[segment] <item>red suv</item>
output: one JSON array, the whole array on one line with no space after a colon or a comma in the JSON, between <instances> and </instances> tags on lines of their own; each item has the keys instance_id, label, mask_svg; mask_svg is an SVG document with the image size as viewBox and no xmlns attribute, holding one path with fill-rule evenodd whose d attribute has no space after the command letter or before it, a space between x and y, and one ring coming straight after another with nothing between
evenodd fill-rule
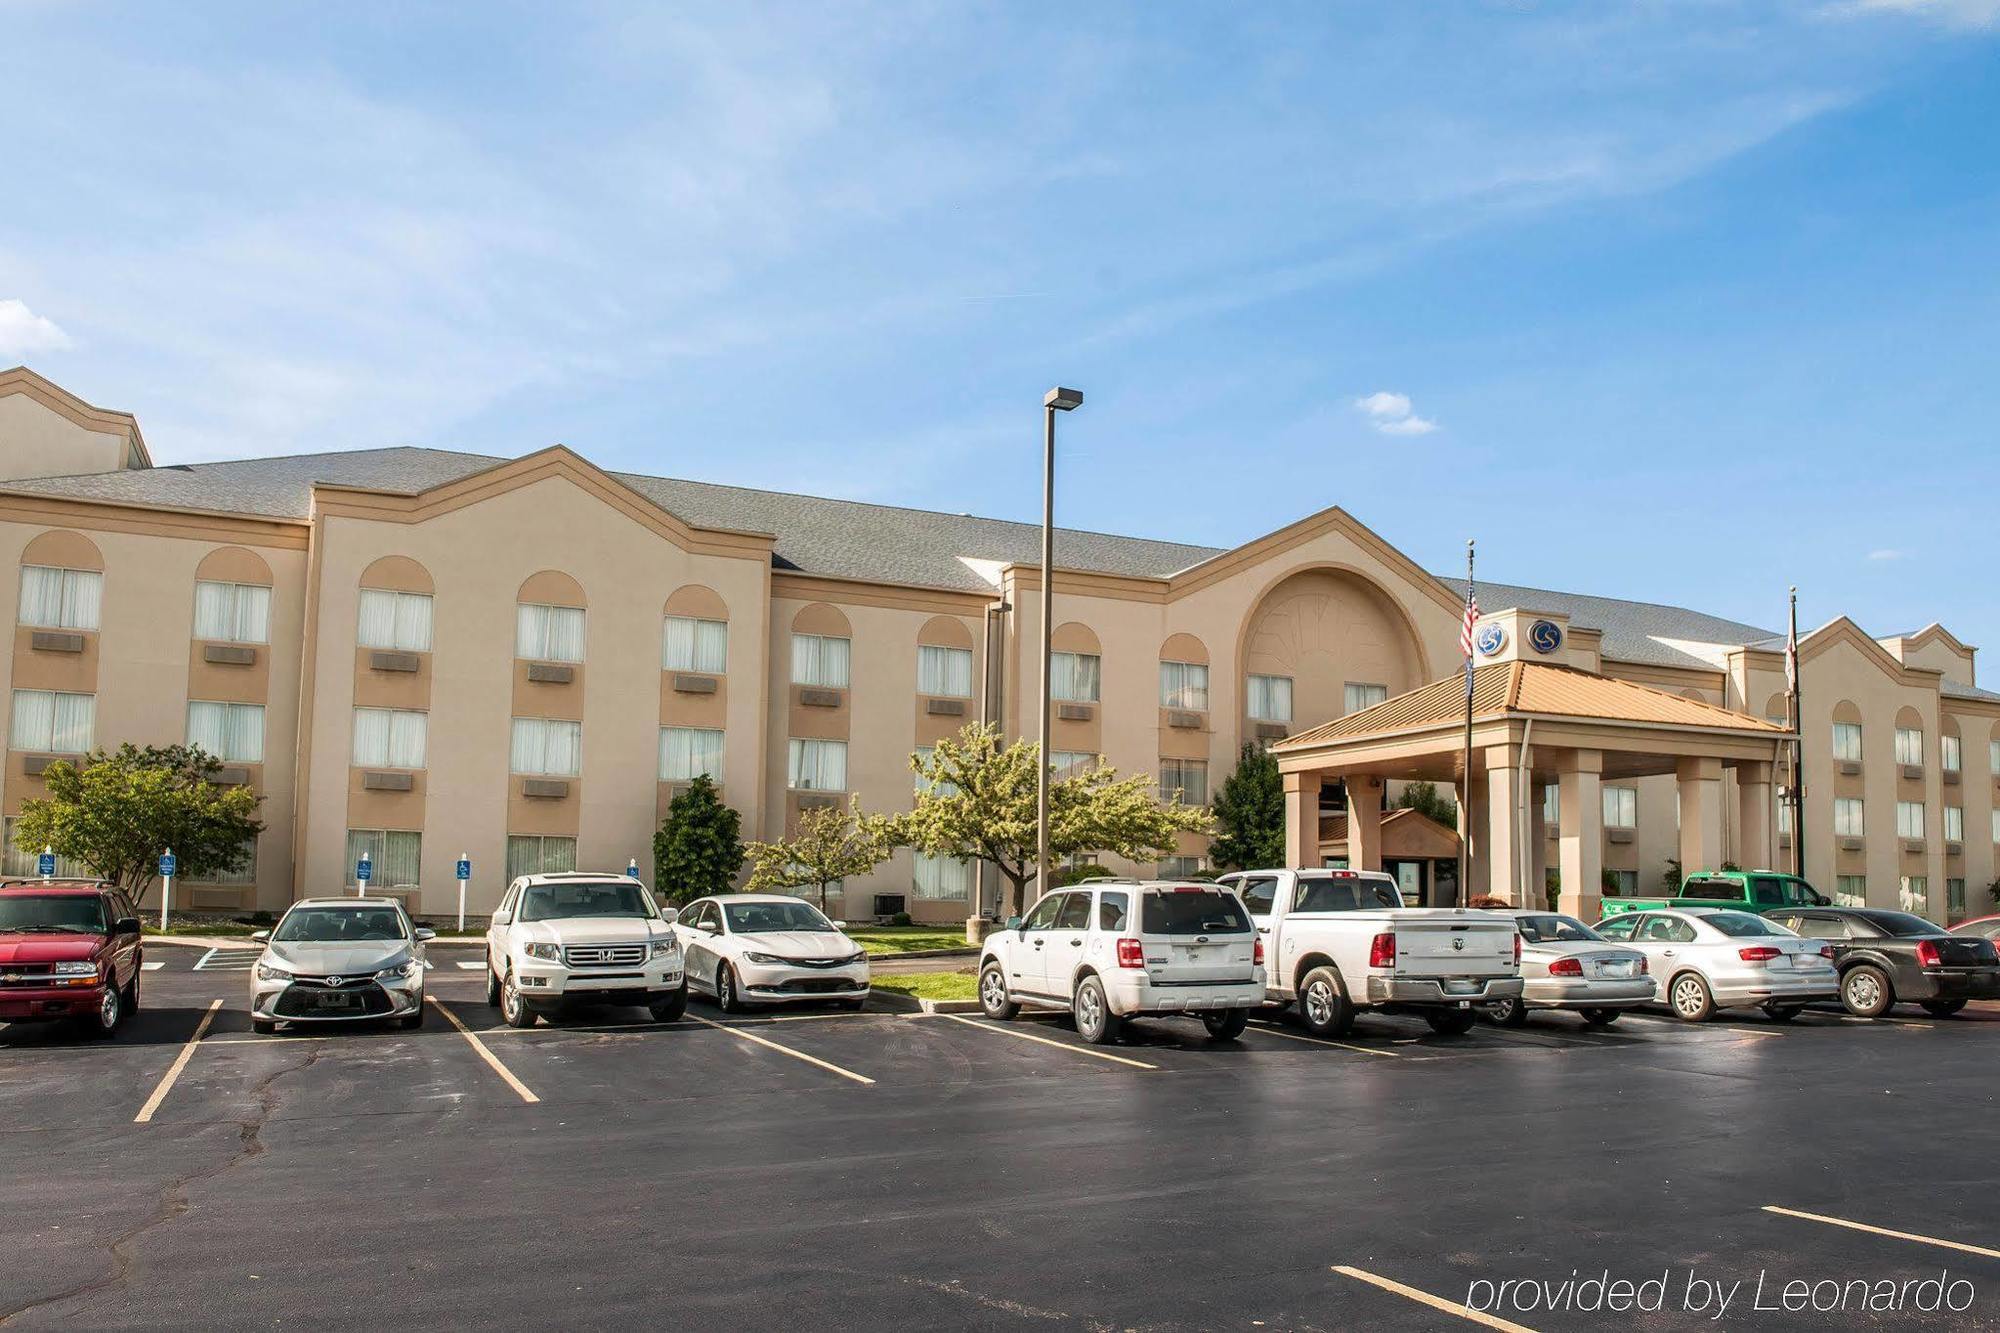
<instances>
[{"instance_id":1,"label":"red suv","mask_svg":"<svg viewBox=\"0 0 2000 1333\"><path fill-rule=\"evenodd\" d=\"M0 1022L75 1020L92 1036L109 1037L138 1006L142 955L141 926L136 908L122 890L101 880L0 880Z\"/></svg>"}]
</instances>

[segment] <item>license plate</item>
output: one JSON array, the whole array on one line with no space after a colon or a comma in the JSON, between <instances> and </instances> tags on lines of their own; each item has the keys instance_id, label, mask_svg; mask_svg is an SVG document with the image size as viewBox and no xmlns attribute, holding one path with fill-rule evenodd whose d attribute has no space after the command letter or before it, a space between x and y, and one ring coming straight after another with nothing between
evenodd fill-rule
<instances>
[{"instance_id":1,"label":"license plate","mask_svg":"<svg viewBox=\"0 0 2000 1333\"><path fill-rule=\"evenodd\" d=\"M318 1007L324 1009L347 1009L353 1007L357 997L346 993L335 992L321 995L318 1001Z\"/></svg>"},{"instance_id":2,"label":"license plate","mask_svg":"<svg viewBox=\"0 0 2000 1333\"><path fill-rule=\"evenodd\" d=\"M1483 989L1483 983L1477 980L1461 979L1447 979L1443 984L1443 989L1449 994L1468 994L1477 992Z\"/></svg>"},{"instance_id":3,"label":"license plate","mask_svg":"<svg viewBox=\"0 0 2000 1333\"><path fill-rule=\"evenodd\" d=\"M1629 960L1622 960L1603 963L1599 965L1598 976L1609 979L1623 979L1632 977L1634 973L1634 963Z\"/></svg>"}]
</instances>

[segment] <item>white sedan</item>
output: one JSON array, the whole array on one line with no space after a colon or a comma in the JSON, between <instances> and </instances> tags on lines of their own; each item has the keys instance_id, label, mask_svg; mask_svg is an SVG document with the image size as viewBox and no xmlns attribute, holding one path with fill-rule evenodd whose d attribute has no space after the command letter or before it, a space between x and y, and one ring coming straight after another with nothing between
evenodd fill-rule
<instances>
[{"instance_id":1,"label":"white sedan","mask_svg":"<svg viewBox=\"0 0 2000 1333\"><path fill-rule=\"evenodd\" d=\"M845 922L832 922L804 900L784 895L732 894L696 900L681 911L673 928L683 947L689 988L713 997L719 1009L731 1013L752 1005L827 999L850 1009L860 1009L871 991L868 955L842 932Z\"/></svg>"},{"instance_id":2,"label":"white sedan","mask_svg":"<svg viewBox=\"0 0 2000 1333\"><path fill-rule=\"evenodd\" d=\"M1488 1009L1495 1021L1509 1027L1522 1025L1531 1009L1559 1009L1577 1012L1589 1026L1602 1027L1613 1023L1623 1011L1654 999L1655 990L1646 955L1634 947L1614 944L1572 916L1521 909L1513 912L1522 941L1521 970L1524 994L1492 1004Z\"/></svg>"},{"instance_id":3,"label":"white sedan","mask_svg":"<svg viewBox=\"0 0 2000 1333\"><path fill-rule=\"evenodd\" d=\"M1598 923L1598 933L1646 952L1659 997L1680 1020L1704 1022L1720 1009L1757 1006L1775 1021L1790 1021L1810 1002L1837 999L1839 984L1831 945L1802 937L1758 915L1726 909L1692 908L1628 912Z\"/></svg>"}]
</instances>

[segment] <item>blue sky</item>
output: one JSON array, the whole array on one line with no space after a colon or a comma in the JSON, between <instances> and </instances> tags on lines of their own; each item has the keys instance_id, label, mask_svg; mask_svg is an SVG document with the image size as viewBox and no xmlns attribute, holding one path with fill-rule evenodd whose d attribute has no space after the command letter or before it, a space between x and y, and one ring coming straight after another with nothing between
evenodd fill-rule
<instances>
[{"instance_id":1,"label":"blue sky","mask_svg":"<svg viewBox=\"0 0 2000 1333\"><path fill-rule=\"evenodd\" d=\"M1440 573L1477 537L1487 578L1677 603L1776 627L1792 581L1809 624L1846 611L1877 633L1939 621L2000 653L1992 521L2000 491L2000 0L1606 3L723 6L127 6L0 0L0 117L8 127L10 195L0 214L0 365L23 361L99 404L137 412L159 462L412 443L516 455L560 440L609 467L1032 520L1039 514L1039 397L1056 381L1084 388L1087 404L1063 421L1062 523L1228 545L1335 502Z\"/></svg>"}]
</instances>

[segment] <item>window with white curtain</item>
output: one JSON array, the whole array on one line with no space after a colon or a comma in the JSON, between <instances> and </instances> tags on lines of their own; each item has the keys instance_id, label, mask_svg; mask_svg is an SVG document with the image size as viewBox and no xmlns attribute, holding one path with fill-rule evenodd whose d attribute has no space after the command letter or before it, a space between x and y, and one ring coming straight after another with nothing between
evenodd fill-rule
<instances>
[{"instance_id":1,"label":"window with white curtain","mask_svg":"<svg viewBox=\"0 0 2000 1333\"><path fill-rule=\"evenodd\" d=\"M1995 777L2000 777L2000 739L1989 740L1989 770Z\"/></svg>"},{"instance_id":2,"label":"window with white curtain","mask_svg":"<svg viewBox=\"0 0 2000 1333\"><path fill-rule=\"evenodd\" d=\"M1097 758L1096 753L1051 750L1050 765L1052 776L1059 779L1075 776L1094 764Z\"/></svg>"},{"instance_id":3,"label":"window with white curtain","mask_svg":"<svg viewBox=\"0 0 2000 1333\"><path fill-rule=\"evenodd\" d=\"M1961 806L1943 806L1943 829L1945 841L1953 843L1962 843L1964 839L1964 812Z\"/></svg>"},{"instance_id":4,"label":"window with white curtain","mask_svg":"<svg viewBox=\"0 0 2000 1333\"><path fill-rule=\"evenodd\" d=\"M1171 880L1187 880L1202 870L1202 858L1198 856L1183 856L1171 856L1159 863L1160 878Z\"/></svg>"},{"instance_id":5,"label":"window with white curtain","mask_svg":"<svg viewBox=\"0 0 2000 1333\"><path fill-rule=\"evenodd\" d=\"M543 718L517 718L513 718L510 754L510 772L523 775L567 777L577 775L580 770L580 722Z\"/></svg>"},{"instance_id":6,"label":"window with white curtain","mask_svg":"<svg viewBox=\"0 0 2000 1333\"><path fill-rule=\"evenodd\" d=\"M18 844L16 835L17 821L14 817L6 817L3 825L4 849L0 851L0 874L12 877L30 877L39 875L39 847L23 847ZM56 859L55 878L83 878L94 877L88 867L74 858L58 855Z\"/></svg>"},{"instance_id":7,"label":"window with white curtain","mask_svg":"<svg viewBox=\"0 0 2000 1333\"><path fill-rule=\"evenodd\" d=\"M1839 761L1859 762L1862 758L1862 728L1860 724L1848 722L1836 722L1832 724L1834 758Z\"/></svg>"},{"instance_id":8,"label":"window with white curtain","mask_svg":"<svg viewBox=\"0 0 2000 1333\"><path fill-rule=\"evenodd\" d=\"M913 858L913 888L915 897L928 900L961 901L967 899L973 882L972 863L968 859L930 856L916 853Z\"/></svg>"},{"instance_id":9,"label":"window with white curtain","mask_svg":"<svg viewBox=\"0 0 2000 1333\"><path fill-rule=\"evenodd\" d=\"M723 781L723 756L724 732L719 729L680 727L661 727L660 732L659 777L663 782L691 781L696 776L705 775L718 784Z\"/></svg>"},{"instance_id":10,"label":"window with white curtain","mask_svg":"<svg viewBox=\"0 0 2000 1333\"><path fill-rule=\"evenodd\" d=\"M358 707L354 711L352 763L357 766L376 768L423 769L426 765L427 713L421 711Z\"/></svg>"},{"instance_id":11,"label":"window with white curtain","mask_svg":"<svg viewBox=\"0 0 2000 1333\"><path fill-rule=\"evenodd\" d=\"M918 692L924 695L969 699L972 695L973 655L971 649L921 645L918 649Z\"/></svg>"},{"instance_id":12,"label":"window with white curtain","mask_svg":"<svg viewBox=\"0 0 2000 1333\"><path fill-rule=\"evenodd\" d=\"M1897 802L1897 825L1899 838L1920 839L1924 838L1925 808L1922 802L1901 801Z\"/></svg>"},{"instance_id":13,"label":"window with white curtain","mask_svg":"<svg viewBox=\"0 0 2000 1333\"><path fill-rule=\"evenodd\" d=\"M1162 758L1160 767L1159 794L1163 801L1194 807L1207 805L1208 800L1208 767L1206 761L1168 758Z\"/></svg>"},{"instance_id":14,"label":"window with white curtain","mask_svg":"<svg viewBox=\"0 0 2000 1333\"><path fill-rule=\"evenodd\" d=\"M1962 770L1962 748L1960 736L1946 734L1941 737L1941 769L1946 772L1957 773Z\"/></svg>"},{"instance_id":15,"label":"window with white curtain","mask_svg":"<svg viewBox=\"0 0 2000 1333\"><path fill-rule=\"evenodd\" d=\"M1863 800L1856 798L1835 798L1833 812L1834 830L1837 837L1865 837L1865 806Z\"/></svg>"},{"instance_id":16,"label":"window with white curtain","mask_svg":"<svg viewBox=\"0 0 2000 1333\"><path fill-rule=\"evenodd\" d=\"M1548 829L1558 828L1560 816L1560 789L1558 785L1552 784L1544 788L1542 804L1544 824Z\"/></svg>"},{"instance_id":17,"label":"window with white curtain","mask_svg":"<svg viewBox=\"0 0 2000 1333\"><path fill-rule=\"evenodd\" d=\"M360 591L357 641L360 647L411 652L427 652L432 650L433 599L430 595L365 588Z\"/></svg>"},{"instance_id":18,"label":"window with white curtain","mask_svg":"<svg viewBox=\"0 0 2000 1333\"><path fill-rule=\"evenodd\" d=\"M516 658L549 662L580 663L584 661L585 614L582 608L522 603L517 606Z\"/></svg>"},{"instance_id":19,"label":"window with white curtain","mask_svg":"<svg viewBox=\"0 0 2000 1333\"><path fill-rule=\"evenodd\" d=\"M37 690L17 690L13 692L12 719L9 744L11 749L76 754L88 753L94 742L94 695Z\"/></svg>"},{"instance_id":20,"label":"window with white curtain","mask_svg":"<svg viewBox=\"0 0 2000 1333\"><path fill-rule=\"evenodd\" d=\"M251 644L268 643L268 620L271 591L270 587L203 580L195 583L194 639Z\"/></svg>"},{"instance_id":21,"label":"window with white curtain","mask_svg":"<svg viewBox=\"0 0 2000 1333\"><path fill-rule=\"evenodd\" d=\"M1602 788L1603 824L1608 828L1631 829L1636 827L1636 804L1637 792L1635 788L1622 786L1606 786Z\"/></svg>"},{"instance_id":22,"label":"window with white curtain","mask_svg":"<svg viewBox=\"0 0 2000 1333\"><path fill-rule=\"evenodd\" d=\"M1946 882L1947 898L1947 919L1962 918L1966 912L1966 882L1964 878L1948 878Z\"/></svg>"},{"instance_id":23,"label":"window with white curtain","mask_svg":"<svg viewBox=\"0 0 2000 1333\"><path fill-rule=\"evenodd\" d=\"M728 622L669 615L664 618L662 665L664 670L712 674L726 673Z\"/></svg>"},{"instance_id":24,"label":"window with white curtain","mask_svg":"<svg viewBox=\"0 0 2000 1333\"><path fill-rule=\"evenodd\" d=\"M934 791L938 796L958 796L962 790L956 784L946 780L929 780L923 775L930 768L935 752L935 746L917 747L914 753L918 767L914 783L915 792Z\"/></svg>"},{"instance_id":25,"label":"window with white curtain","mask_svg":"<svg viewBox=\"0 0 2000 1333\"><path fill-rule=\"evenodd\" d=\"M1101 673L1101 659L1099 655L1067 652L1056 652L1051 654L1051 693L1053 699L1068 702L1098 702L1100 695Z\"/></svg>"},{"instance_id":26,"label":"window with white curtain","mask_svg":"<svg viewBox=\"0 0 2000 1333\"><path fill-rule=\"evenodd\" d=\"M251 885L256 882L256 856L257 838L253 835L239 845L239 858L232 869L214 871L201 882L221 886L236 886Z\"/></svg>"},{"instance_id":27,"label":"window with white curtain","mask_svg":"<svg viewBox=\"0 0 2000 1333\"><path fill-rule=\"evenodd\" d=\"M24 626L54 629L95 630L99 628L103 576L100 572L31 565L23 565L18 622Z\"/></svg>"},{"instance_id":28,"label":"window with white curtain","mask_svg":"<svg viewBox=\"0 0 2000 1333\"><path fill-rule=\"evenodd\" d=\"M789 743L788 785L791 789L836 792L845 791L847 786L847 745L846 741L793 738Z\"/></svg>"},{"instance_id":29,"label":"window with white curtain","mask_svg":"<svg viewBox=\"0 0 2000 1333\"><path fill-rule=\"evenodd\" d=\"M506 857L506 871L509 881L524 875L560 873L576 870L576 838L563 836L511 835L507 838Z\"/></svg>"},{"instance_id":30,"label":"window with white curtain","mask_svg":"<svg viewBox=\"0 0 2000 1333\"><path fill-rule=\"evenodd\" d=\"M1862 875L1839 875L1836 880L1835 905L1845 907L1867 907L1866 877Z\"/></svg>"},{"instance_id":31,"label":"window with white curtain","mask_svg":"<svg viewBox=\"0 0 2000 1333\"><path fill-rule=\"evenodd\" d=\"M420 832L371 829L349 829L347 836L347 860L345 874L348 881L353 883L356 867L365 854L371 864L371 876L367 887L372 890L416 888L420 881L421 837Z\"/></svg>"},{"instance_id":32,"label":"window with white curtain","mask_svg":"<svg viewBox=\"0 0 2000 1333\"><path fill-rule=\"evenodd\" d=\"M256 763L263 761L265 709L263 705L242 703L191 701L188 706L187 743L227 763Z\"/></svg>"},{"instance_id":33,"label":"window with white curtain","mask_svg":"<svg viewBox=\"0 0 2000 1333\"><path fill-rule=\"evenodd\" d=\"M1385 701L1388 696L1387 686L1380 684L1347 682L1344 687L1344 714L1351 714Z\"/></svg>"},{"instance_id":34,"label":"window with white curtain","mask_svg":"<svg viewBox=\"0 0 2000 1333\"><path fill-rule=\"evenodd\" d=\"M1928 915L1928 881L1926 876L1902 876L1899 882L1899 899L1898 906L1900 910L1920 915Z\"/></svg>"},{"instance_id":35,"label":"window with white curtain","mask_svg":"<svg viewBox=\"0 0 2000 1333\"><path fill-rule=\"evenodd\" d=\"M1903 765L1921 765L1924 761L1923 733L1921 729L1898 727L1895 732L1895 743L1896 763Z\"/></svg>"},{"instance_id":36,"label":"window with white curtain","mask_svg":"<svg viewBox=\"0 0 2000 1333\"><path fill-rule=\"evenodd\" d=\"M1778 833L1787 835L1793 832L1793 813L1791 803L1787 800L1781 800L1777 803L1776 816L1776 829Z\"/></svg>"},{"instance_id":37,"label":"window with white curtain","mask_svg":"<svg viewBox=\"0 0 2000 1333\"><path fill-rule=\"evenodd\" d=\"M1251 674L1248 678L1248 714L1253 720L1289 724L1293 717L1293 681L1290 677Z\"/></svg>"},{"instance_id":38,"label":"window with white curtain","mask_svg":"<svg viewBox=\"0 0 2000 1333\"><path fill-rule=\"evenodd\" d=\"M1160 707L1193 711L1206 711L1209 706L1209 671L1207 665L1166 660L1160 661Z\"/></svg>"},{"instance_id":39,"label":"window with white curtain","mask_svg":"<svg viewBox=\"0 0 2000 1333\"><path fill-rule=\"evenodd\" d=\"M792 683L804 686L845 689L850 685L851 640L842 637L795 633L791 636L792 650Z\"/></svg>"}]
</instances>

